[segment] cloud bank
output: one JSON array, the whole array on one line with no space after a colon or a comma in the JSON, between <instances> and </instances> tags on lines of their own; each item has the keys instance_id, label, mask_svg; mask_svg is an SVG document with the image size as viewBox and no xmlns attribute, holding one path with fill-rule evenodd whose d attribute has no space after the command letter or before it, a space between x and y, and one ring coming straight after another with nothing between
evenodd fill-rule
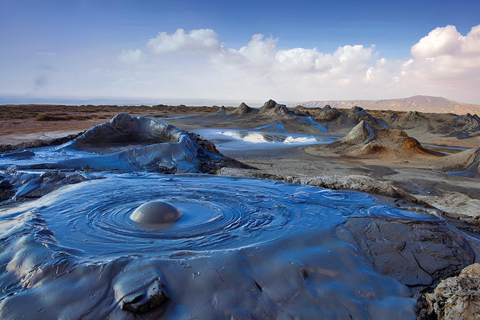
<instances>
[{"instance_id":1,"label":"cloud bank","mask_svg":"<svg viewBox=\"0 0 480 320\"><path fill-rule=\"evenodd\" d=\"M172 34L161 32L154 38L150 39L143 49L148 57L143 63L158 67L158 60L165 59L172 63L168 66L164 65L150 75L153 79L163 74L168 75L174 81L182 84L184 89L176 90L171 87L172 93L190 94L190 97L201 98L209 96L237 99L264 99L270 97L286 100L297 100L331 98L352 99L392 97L399 97L417 94L440 95L462 100L475 100L480 102L480 95L474 90L480 86L480 25L473 27L467 35L460 34L454 26L448 25L433 30L411 47L411 58L403 61L394 61L379 57L376 46L348 45L340 47L333 53L322 52L316 48L303 48L277 49L279 39L258 34L253 35L248 43L239 49L231 48L221 42L216 32L210 29L193 30L189 32L179 28ZM135 49L135 56L144 56L138 53L139 49Z\"/></svg>"},{"instance_id":2,"label":"cloud bank","mask_svg":"<svg viewBox=\"0 0 480 320\"><path fill-rule=\"evenodd\" d=\"M219 100L231 101L252 100L262 101L271 98L284 101L342 99L379 99L405 97L420 94L441 96L460 101L480 103L480 25L473 27L467 35L460 34L454 26L449 25L432 30L411 47L411 56L404 60L390 60L382 57L376 45L367 46L352 44L339 47L333 52L324 52L317 48L300 48L278 49L281 39L254 33L249 42L239 48L232 48L225 44L214 30L202 29L187 31L180 29L171 34L160 32L139 48L126 48L110 59L111 64L88 68L82 65L76 70L65 69L43 86L36 85L35 92L42 92L46 97L60 91L67 95L141 99L156 99L160 102L165 98Z\"/></svg>"}]
</instances>

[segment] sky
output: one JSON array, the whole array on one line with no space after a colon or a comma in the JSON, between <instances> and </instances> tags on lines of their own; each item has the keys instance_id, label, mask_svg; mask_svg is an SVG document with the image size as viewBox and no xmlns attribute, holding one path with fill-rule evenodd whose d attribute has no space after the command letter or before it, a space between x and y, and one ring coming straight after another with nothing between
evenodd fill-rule
<instances>
[{"instance_id":1,"label":"sky","mask_svg":"<svg viewBox=\"0 0 480 320\"><path fill-rule=\"evenodd\" d=\"M0 0L0 103L37 102L145 103L152 104L179 102L194 104L238 104L242 101L256 103L270 99L280 102L328 100L392 99L420 95L440 96L462 102L480 104L480 1L409 0L401 1L232 1L62 0Z\"/></svg>"}]
</instances>

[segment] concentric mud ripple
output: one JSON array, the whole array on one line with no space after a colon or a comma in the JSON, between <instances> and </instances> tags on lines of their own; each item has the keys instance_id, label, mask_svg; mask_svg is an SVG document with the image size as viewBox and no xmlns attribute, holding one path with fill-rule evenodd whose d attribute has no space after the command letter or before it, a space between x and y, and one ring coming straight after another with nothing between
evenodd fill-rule
<instances>
[{"instance_id":1,"label":"concentric mud ripple","mask_svg":"<svg viewBox=\"0 0 480 320\"><path fill-rule=\"evenodd\" d=\"M403 210L395 210L376 204L375 199L365 194L353 192L339 192L312 187L284 184L271 181L204 176L180 176L170 177L158 175L126 175L82 183L62 190L51 195L48 202L36 208L34 212L45 220L47 228L54 233L61 246L79 250L80 256L92 258L98 257L109 258L130 255L145 255L165 257L184 251L196 253L255 246L289 235L297 234L311 230L332 228L350 215L393 213L402 217ZM156 228L142 226L129 219L132 212L143 204L151 201L164 201L177 207L183 215L179 221Z\"/></svg>"}]
</instances>

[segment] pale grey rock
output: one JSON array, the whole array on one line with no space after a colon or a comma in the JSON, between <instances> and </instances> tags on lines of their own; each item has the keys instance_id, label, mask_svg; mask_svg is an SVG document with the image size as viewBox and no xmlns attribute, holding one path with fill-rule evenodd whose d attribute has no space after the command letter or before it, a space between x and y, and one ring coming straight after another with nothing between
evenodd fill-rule
<instances>
[{"instance_id":1,"label":"pale grey rock","mask_svg":"<svg viewBox=\"0 0 480 320\"><path fill-rule=\"evenodd\" d=\"M448 278L440 282L433 292L425 296L426 300L429 305L429 313L437 316L439 320L448 320L452 319L459 320L475 320L480 319L480 263L475 263L464 268L458 276Z\"/></svg>"}]
</instances>

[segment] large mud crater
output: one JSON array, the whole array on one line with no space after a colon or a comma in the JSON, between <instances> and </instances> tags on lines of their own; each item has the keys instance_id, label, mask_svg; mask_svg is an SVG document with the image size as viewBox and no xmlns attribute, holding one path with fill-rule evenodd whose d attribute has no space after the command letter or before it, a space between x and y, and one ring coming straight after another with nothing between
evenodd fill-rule
<instances>
[{"instance_id":1,"label":"large mud crater","mask_svg":"<svg viewBox=\"0 0 480 320\"><path fill-rule=\"evenodd\" d=\"M190 175L174 177L144 174L145 175L124 175L81 183L58 191L50 196L48 202L37 207L34 212L45 220L46 227L53 232L61 246L78 250L79 256L92 259L107 259L130 255L145 255L159 257L177 256L183 251L207 253L212 251L235 249L261 245L284 237L320 229L329 229L344 221L345 217L353 215L379 215L401 217L411 215L422 219L419 214L377 204L374 198L362 193L333 191L314 187L285 184L262 180ZM182 218L174 222L155 225L147 225L136 222L130 218L137 208L152 201L166 201L181 212Z\"/></svg>"}]
</instances>

